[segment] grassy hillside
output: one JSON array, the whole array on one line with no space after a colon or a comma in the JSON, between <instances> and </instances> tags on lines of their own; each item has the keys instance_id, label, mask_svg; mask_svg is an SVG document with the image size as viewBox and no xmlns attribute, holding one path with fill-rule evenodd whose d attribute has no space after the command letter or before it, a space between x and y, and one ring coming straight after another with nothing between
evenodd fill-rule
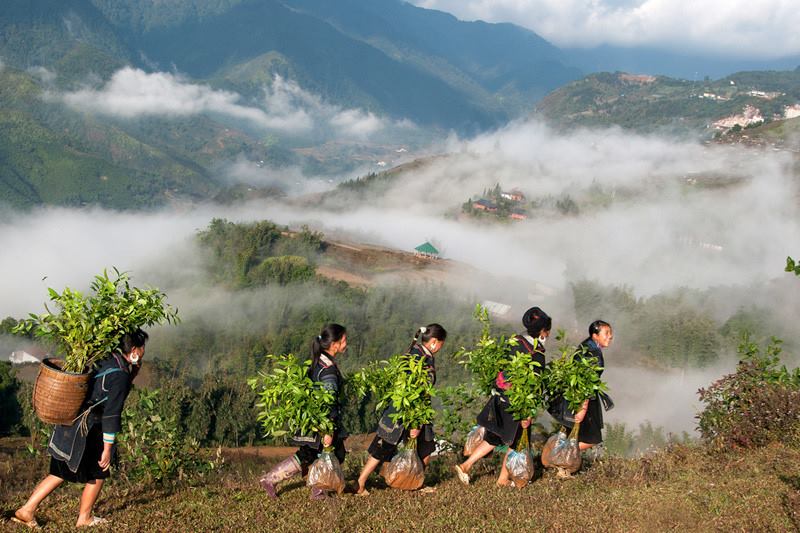
<instances>
[{"instance_id":1,"label":"grassy hillside","mask_svg":"<svg viewBox=\"0 0 800 533\"><path fill-rule=\"evenodd\" d=\"M596 126L616 125L643 132L664 131L707 133L710 124L724 117L741 113L744 106L751 105L759 109L766 120L771 120L774 114L782 114L785 106L800 103L800 71L744 72L735 74L720 80L692 81L661 77L634 76L619 72L594 74L568 84L545 97L536 106L534 113L561 127ZM754 90L766 93L780 93L767 98L753 95Z\"/></svg>"},{"instance_id":2,"label":"grassy hillside","mask_svg":"<svg viewBox=\"0 0 800 533\"><path fill-rule=\"evenodd\" d=\"M111 520L114 531L144 531L194 530L279 531L614 531L793 531L800 525L800 451L779 444L758 450L720 455L699 448L682 446L641 459L604 459L571 480L557 480L549 471L542 476L539 470L533 483L521 490L494 486L497 468L489 462L476 468L476 480L470 487L463 487L450 471L455 455L435 459L426 482L438 488L433 495L387 489L375 476L368 498L347 494L326 502L309 502L308 489L298 478L282 485L278 501L269 500L257 483L258 476L293 449L269 450L227 450L225 470L202 480L170 489L127 483L118 478L105 485L95 513ZM23 503L37 481L47 472L44 459L30 459L19 443L6 440L0 449L1 476L0 503L6 516ZM74 522L80 485L58 489L40 508L39 523L47 529L68 530ZM353 482L364 459L364 452L351 453L344 468L347 479Z\"/></svg>"}]
</instances>

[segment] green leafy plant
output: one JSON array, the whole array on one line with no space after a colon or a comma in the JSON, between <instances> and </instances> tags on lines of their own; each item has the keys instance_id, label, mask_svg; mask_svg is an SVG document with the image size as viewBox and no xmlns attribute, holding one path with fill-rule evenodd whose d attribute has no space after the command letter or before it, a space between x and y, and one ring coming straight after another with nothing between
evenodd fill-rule
<instances>
[{"instance_id":1,"label":"green leafy plant","mask_svg":"<svg viewBox=\"0 0 800 533\"><path fill-rule=\"evenodd\" d=\"M508 368L512 346L516 346L516 340L512 337L508 339L504 336L494 337L491 332L491 325L487 309L478 304L475 308L473 315L482 325L481 335L474 348L469 350L462 347L455 355L459 362L471 372L475 386L484 395L489 395L494 387L497 376L499 372Z\"/></svg>"},{"instance_id":2,"label":"green leafy plant","mask_svg":"<svg viewBox=\"0 0 800 533\"><path fill-rule=\"evenodd\" d=\"M534 360L528 353L520 352L512 356L503 371L505 377L512 385L505 393L509 401L508 412L513 415L516 420L522 420L528 418L535 418L544 406L545 393L542 369L540 363Z\"/></svg>"},{"instance_id":3,"label":"green leafy plant","mask_svg":"<svg viewBox=\"0 0 800 533\"><path fill-rule=\"evenodd\" d=\"M199 443L195 440L187 437L180 427L177 414L163 414L170 411L169 404L159 390L136 389L132 394L123 413L123 424L124 431L120 433L118 442L123 456L121 473L128 482L164 484L192 479L207 473L221 466L222 462L220 449L215 458L204 458L199 451Z\"/></svg>"},{"instance_id":4,"label":"green leafy plant","mask_svg":"<svg viewBox=\"0 0 800 533\"><path fill-rule=\"evenodd\" d=\"M390 416L394 422L398 422L407 428L418 428L433 421L435 414L431 401L435 393L425 361L412 355L393 355L388 361L373 363L357 373L357 388L363 396L368 390L378 399L375 410L382 410L391 404L395 411Z\"/></svg>"},{"instance_id":5,"label":"green leafy plant","mask_svg":"<svg viewBox=\"0 0 800 533\"><path fill-rule=\"evenodd\" d=\"M566 400L570 409L576 412L580 410L585 400L607 390L607 386L601 379L598 373L603 368L598 365L597 359L590 354L584 345L577 348L565 344L560 347L561 356L550 362L544 375L545 387L551 397L560 396ZM558 338L564 339L564 331L559 331Z\"/></svg>"},{"instance_id":6,"label":"green leafy plant","mask_svg":"<svg viewBox=\"0 0 800 533\"><path fill-rule=\"evenodd\" d=\"M40 315L30 314L28 319L22 320L14 329L14 333L34 335L53 344L58 353L64 356L63 370L78 373L88 371L93 364L115 350L123 334L141 327L164 323L178 323L177 311L164 303L166 294L155 288L142 289L130 286L128 274L114 269L114 276L110 277L108 271L96 276L91 285L92 294L87 296L67 287L61 293L49 288L50 299L58 310L54 313L45 305L46 313Z\"/></svg>"},{"instance_id":7,"label":"green leafy plant","mask_svg":"<svg viewBox=\"0 0 800 533\"><path fill-rule=\"evenodd\" d=\"M742 357L734 373L724 376L709 386L698 391L700 400L706 405L698 416L698 427L704 440L721 446L730 445L745 447L761 446L774 441L800 438L800 367L790 371L780 363L781 339L772 338L763 348L750 340L749 336L745 333L737 351Z\"/></svg>"},{"instance_id":8,"label":"green leafy plant","mask_svg":"<svg viewBox=\"0 0 800 533\"><path fill-rule=\"evenodd\" d=\"M330 409L336 400L334 393L309 377L308 372L311 361L300 362L293 354L280 356L269 355L265 358L273 365L269 372L260 372L258 376L247 380L250 387L257 393L259 400L256 406L259 411L257 419L261 423L265 436L280 437L290 434L310 435L315 433L322 434L332 434L334 430L333 423L329 417Z\"/></svg>"},{"instance_id":9,"label":"green leafy plant","mask_svg":"<svg viewBox=\"0 0 800 533\"><path fill-rule=\"evenodd\" d=\"M436 427L450 442L462 442L474 425L476 407L486 400L482 397L474 387L462 384L457 386L451 386L440 388L437 394L442 408L436 411Z\"/></svg>"},{"instance_id":10,"label":"green leafy plant","mask_svg":"<svg viewBox=\"0 0 800 533\"><path fill-rule=\"evenodd\" d=\"M793 273L797 276L800 276L800 262L795 261L792 257L787 257L785 271Z\"/></svg>"}]
</instances>

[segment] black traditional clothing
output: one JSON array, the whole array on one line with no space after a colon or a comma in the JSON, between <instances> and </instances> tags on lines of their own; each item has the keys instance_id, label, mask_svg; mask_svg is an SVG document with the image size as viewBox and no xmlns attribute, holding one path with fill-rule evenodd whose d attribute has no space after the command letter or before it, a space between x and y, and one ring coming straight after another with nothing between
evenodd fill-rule
<instances>
[{"instance_id":1,"label":"black traditional clothing","mask_svg":"<svg viewBox=\"0 0 800 533\"><path fill-rule=\"evenodd\" d=\"M396 453L399 444L408 440L411 431L398 422L394 422L390 416L397 412L391 404L384 412L379 420L376 435L368 449L369 455L383 462L390 461ZM435 436L432 424L426 424L419 428L420 432L416 439L416 447L419 458L423 460L435 451ZM415 344L408 354L419 360L423 360L428 372L431 385L435 385L436 381L435 358L422 344Z\"/></svg>"},{"instance_id":2,"label":"black traditional clothing","mask_svg":"<svg viewBox=\"0 0 800 533\"><path fill-rule=\"evenodd\" d=\"M522 435L522 429L520 421L514 419L513 415L508 412L508 399L504 392L508 387L514 385L507 382L502 372L500 372L490 398L484 408L477 417L477 424L487 429L483 440L496 446L500 445L515 446ZM531 358L540 365L540 372L545 364L545 348L542 342L527 335L518 335L516 339L518 344L513 348L514 354L523 353L530 354Z\"/></svg>"},{"instance_id":3,"label":"black traditional clothing","mask_svg":"<svg viewBox=\"0 0 800 533\"><path fill-rule=\"evenodd\" d=\"M99 362L90 382L90 393L82 408L82 414L72 425L66 426L59 425L55 427L47 450L51 456L50 473L67 481L84 483L96 479L106 479L109 475L109 470L103 471L98 464L103 451L103 434L117 434L121 429L121 416L124 403L130 391L133 378L135 373L128 362L119 354L113 354Z\"/></svg>"},{"instance_id":4,"label":"black traditional clothing","mask_svg":"<svg viewBox=\"0 0 800 533\"><path fill-rule=\"evenodd\" d=\"M596 394L588 400L589 402L586 415L579 428L579 442L591 444L599 444L602 440L602 429L604 425L603 418L603 408L598 394ZM590 338L588 338L580 344L588 349L585 357L595 357L599 367L598 376L602 376L604 364L604 358L601 348Z\"/></svg>"},{"instance_id":5,"label":"black traditional clothing","mask_svg":"<svg viewBox=\"0 0 800 533\"><path fill-rule=\"evenodd\" d=\"M333 358L323 353L316 364L311 370L311 380L320 383L334 394L335 400L330 409L328 416L334 426L333 439L334 454L341 464L345 461L346 453L344 441L348 435L342 424L341 418L344 403L343 378ZM322 435L315 434L313 435L297 435L291 440L300 447L295 456L304 473L323 450Z\"/></svg>"}]
</instances>

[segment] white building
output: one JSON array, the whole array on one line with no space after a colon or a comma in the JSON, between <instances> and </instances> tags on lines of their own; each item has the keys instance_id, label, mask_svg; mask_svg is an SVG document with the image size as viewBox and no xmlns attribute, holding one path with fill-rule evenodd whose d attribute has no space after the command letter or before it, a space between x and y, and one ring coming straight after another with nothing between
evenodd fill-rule
<instances>
[{"instance_id":1,"label":"white building","mask_svg":"<svg viewBox=\"0 0 800 533\"><path fill-rule=\"evenodd\" d=\"M39 359L27 352L23 350L19 350L11 353L9 360L12 364L40 363Z\"/></svg>"}]
</instances>

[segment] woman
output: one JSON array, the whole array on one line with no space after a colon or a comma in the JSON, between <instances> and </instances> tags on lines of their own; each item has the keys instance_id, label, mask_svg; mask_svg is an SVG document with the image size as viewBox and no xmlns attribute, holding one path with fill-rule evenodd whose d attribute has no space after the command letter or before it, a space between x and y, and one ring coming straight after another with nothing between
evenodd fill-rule
<instances>
[{"instance_id":1,"label":"woman","mask_svg":"<svg viewBox=\"0 0 800 533\"><path fill-rule=\"evenodd\" d=\"M600 395L596 394L584 402L582 409L575 416L575 421L581 424L578 437L580 450L586 450L602 442L603 415ZM609 347L613 339L613 331L609 323L601 320L596 320L589 325L589 337L580 344L587 349L586 356L596 357L599 368L598 375L602 375L604 364L603 349Z\"/></svg>"},{"instance_id":2,"label":"woman","mask_svg":"<svg viewBox=\"0 0 800 533\"><path fill-rule=\"evenodd\" d=\"M404 442L410 438L417 438L417 453L425 468L429 464L431 456L435 448L434 433L432 424L427 424L420 428L406 428L398 422L393 422L390 415L396 411L390 405L380 419L375 436L368 449L369 456L358 479L358 486L356 494L364 496L369 494L366 488L366 483L369 476L381 463L391 460L397 450L399 443ZM440 325L435 323L418 329L409 348L408 353L419 360L423 360L428 370L430 382L433 386L436 380L435 361L435 355L443 346L448 332ZM434 488L423 488L422 492L433 492ZM424 401L431 402L429 398Z\"/></svg>"},{"instance_id":3,"label":"woman","mask_svg":"<svg viewBox=\"0 0 800 533\"><path fill-rule=\"evenodd\" d=\"M109 477L109 470L115 450L115 436L121 429L121 414L133 380L138 372L143 357L148 334L139 329L122 336L118 351L99 362L90 384L90 392L81 418L71 426L56 426L48 447L51 458L48 476L39 483L25 504L16 511L12 520L32 528L39 527L34 516L40 503L52 492L65 481L85 484L80 501L80 508L76 527L93 526L109 522L107 520L93 515L93 508L98 498L105 479Z\"/></svg>"},{"instance_id":4,"label":"woman","mask_svg":"<svg viewBox=\"0 0 800 533\"><path fill-rule=\"evenodd\" d=\"M343 404L343 379L336 362L337 356L343 353L347 347L346 327L332 323L324 326L321 332L312 342L312 360L309 370L309 377L334 393L336 400L329 412L329 417L333 423L334 430L332 434L297 435L292 439L299 447L298 452L279 463L260 479L260 484L271 498L277 498L277 484L301 473L305 475L308 469L325 447L333 446L335 455L340 463L344 462L346 454L344 441L348 435L341 424L341 412ZM327 491L312 488L310 500L325 500L328 496Z\"/></svg>"},{"instance_id":5,"label":"woman","mask_svg":"<svg viewBox=\"0 0 800 533\"><path fill-rule=\"evenodd\" d=\"M506 457L516 445L524 431L528 431L532 420L529 418L518 422L507 410L508 400L504 392L514 385L505 379L504 373L500 372L497 377L492 395L477 419L477 423L485 428L484 440L463 463L454 467L459 480L467 486L470 481L469 472L477 461L490 453L498 446L507 446ZM550 333L552 322L551 318L538 307L532 307L523 314L522 322L527 334L516 335L517 344L514 349L515 353L526 353L543 368L545 364L545 342ZM502 486L511 485L505 459L496 484Z\"/></svg>"}]
</instances>

